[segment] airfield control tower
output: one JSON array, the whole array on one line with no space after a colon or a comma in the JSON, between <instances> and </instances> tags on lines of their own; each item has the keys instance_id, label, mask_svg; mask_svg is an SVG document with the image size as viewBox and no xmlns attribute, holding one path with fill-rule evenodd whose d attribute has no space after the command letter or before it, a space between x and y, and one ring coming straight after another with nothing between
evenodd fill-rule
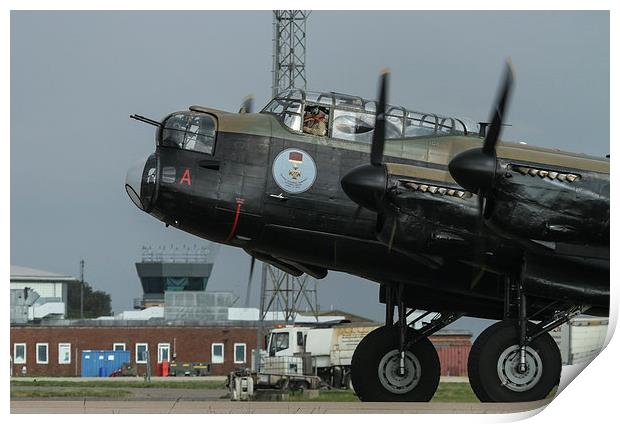
<instances>
[{"instance_id":1,"label":"airfield control tower","mask_svg":"<svg viewBox=\"0 0 620 424\"><path fill-rule=\"evenodd\" d=\"M142 309L153 306L164 306L165 291L205 291L214 264L209 259L209 251L207 247L172 247L168 249L164 247L155 248L145 245L142 250L142 261L135 264L136 268L144 293L142 298L134 299L134 309Z\"/></svg>"}]
</instances>

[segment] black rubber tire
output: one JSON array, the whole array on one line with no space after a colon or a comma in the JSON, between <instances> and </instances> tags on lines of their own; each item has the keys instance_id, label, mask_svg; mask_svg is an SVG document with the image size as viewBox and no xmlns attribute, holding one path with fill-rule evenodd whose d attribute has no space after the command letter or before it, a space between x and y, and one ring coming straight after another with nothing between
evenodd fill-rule
<instances>
[{"instance_id":1,"label":"black rubber tire","mask_svg":"<svg viewBox=\"0 0 620 424\"><path fill-rule=\"evenodd\" d=\"M391 392L384 387L380 380L378 371L380 363L385 354L399 347L399 330L397 326L384 327L376 328L371 332L360 342L355 351L351 363L351 381L355 392L361 401L378 402L425 402L430 401L438 387L440 374L440 364L438 355L436 350L428 338L423 338L408 350L417 358L420 364L420 382L408 392L400 394ZM408 337L415 336L415 330L408 328Z\"/></svg>"},{"instance_id":2,"label":"black rubber tire","mask_svg":"<svg viewBox=\"0 0 620 424\"><path fill-rule=\"evenodd\" d=\"M505 320L494 324L481 333L474 343L470 352L468 360L468 376L473 391L481 402L524 402L544 399L559 383L562 365L561 355L557 344L551 336L547 333L541 335L527 345L539 355L543 370L539 381L529 390L520 392L514 391L503 385L498 374L498 361L502 353L511 346L519 343L519 330L517 322L513 320ZM531 330L536 326L530 324Z\"/></svg>"}]
</instances>

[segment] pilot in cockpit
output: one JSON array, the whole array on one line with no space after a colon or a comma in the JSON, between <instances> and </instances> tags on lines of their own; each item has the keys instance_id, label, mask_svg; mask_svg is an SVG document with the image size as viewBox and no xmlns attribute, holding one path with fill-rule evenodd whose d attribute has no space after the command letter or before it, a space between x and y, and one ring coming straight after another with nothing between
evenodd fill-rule
<instances>
[{"instance_id":1,"label":"pilot in cockpit","mask_svg":"<svg viewBox=\"0 0 620 424\"><path fill-rule=\"evenodd\" d=\"M327 132L326 113L317 106L312 106L308 108L307 107L304 116L303 132L310 134L321 136L326 136Z\"/></svg>"}]
</instances>

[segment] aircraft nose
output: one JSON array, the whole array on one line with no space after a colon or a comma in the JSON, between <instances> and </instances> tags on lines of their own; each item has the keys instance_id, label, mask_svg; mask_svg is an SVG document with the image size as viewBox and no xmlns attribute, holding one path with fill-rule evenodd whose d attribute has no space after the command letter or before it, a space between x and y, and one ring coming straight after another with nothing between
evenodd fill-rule
<instances>
[{"instance_id":1,"label":"aircraft nose","mask_svg":"<svg viewBox=\"0 0 620 424\"><path fill-rule=\"evenodd\" d=\"M157 191L156 189L158 181L157 171L158 167L157 162L157 158L155 154L151 155L136 162L128 171L126 177L125 188L130 198L137 207L144 211L149 212L154 204Z\"/></svg>"},{"instance_id":2,"label":"aircraft nose","mask_svg":"<svg viewBox=\"0 0 620 424\"><path fill-rule=\"evenodd\" d=\"M148 158L148 156L135 162L127 171L125 185L125 189L130 198L136 206L142 210L145 210L143 202L140 196L143 176Z\"/></svg>"}]
</instances>

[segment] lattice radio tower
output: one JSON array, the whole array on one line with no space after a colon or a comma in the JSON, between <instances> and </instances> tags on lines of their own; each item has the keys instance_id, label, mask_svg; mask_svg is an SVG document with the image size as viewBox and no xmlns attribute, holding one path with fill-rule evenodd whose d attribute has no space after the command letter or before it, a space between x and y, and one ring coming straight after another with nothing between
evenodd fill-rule
<instances>
[{"instance_id":1,"label":"lattice radio tower","mask_svg":"<svg viewBox=\"0 0 620 424\"><path fill-rule=\"evenodd\" d=\"M264 263L263 266L261 283L261 303L260 308L261 320L279 320L276 314L280 312L285 323L293 322L297 313L302 312L313 315L318 322L318 316L317 281L306 274L296 277L281 270L275 267Z\"/></svg>"},{"instance_id":2,"label":"lattice radio tower","mask_svg":"<svg viewBox=\"0 0 620 424\"><path fill-rule=\"evenodd\" d=\"M311 12L298 10L281 10L273 12L274 19L273 24L274 29L273 52L273 96L280 92L290 88L306 88L305 60L306 56L306 20ZM260 317L261 321L274 319L274 312L281 312L286 323L292 322L298 312L311 313L318 322L318 308L317 281L305 274L295 277L273 266L263 263L261 290Z\"/></svg>"},{"instance_id":3,"label":"lattice radio tower","mask_svg":"<svg viewBox=\"0 0 620 424\"><path fill-rule=\"evenodd\" d=\"M274 31L273 42L273 73L272 94L274 98L280 92L289 88L297 88L306 89L306 75L305 71L306 53L306 21L310 13L309 11L295 10L279 10L273 12L274 19L273 24Z\"/></svg>"}]
</instances>

